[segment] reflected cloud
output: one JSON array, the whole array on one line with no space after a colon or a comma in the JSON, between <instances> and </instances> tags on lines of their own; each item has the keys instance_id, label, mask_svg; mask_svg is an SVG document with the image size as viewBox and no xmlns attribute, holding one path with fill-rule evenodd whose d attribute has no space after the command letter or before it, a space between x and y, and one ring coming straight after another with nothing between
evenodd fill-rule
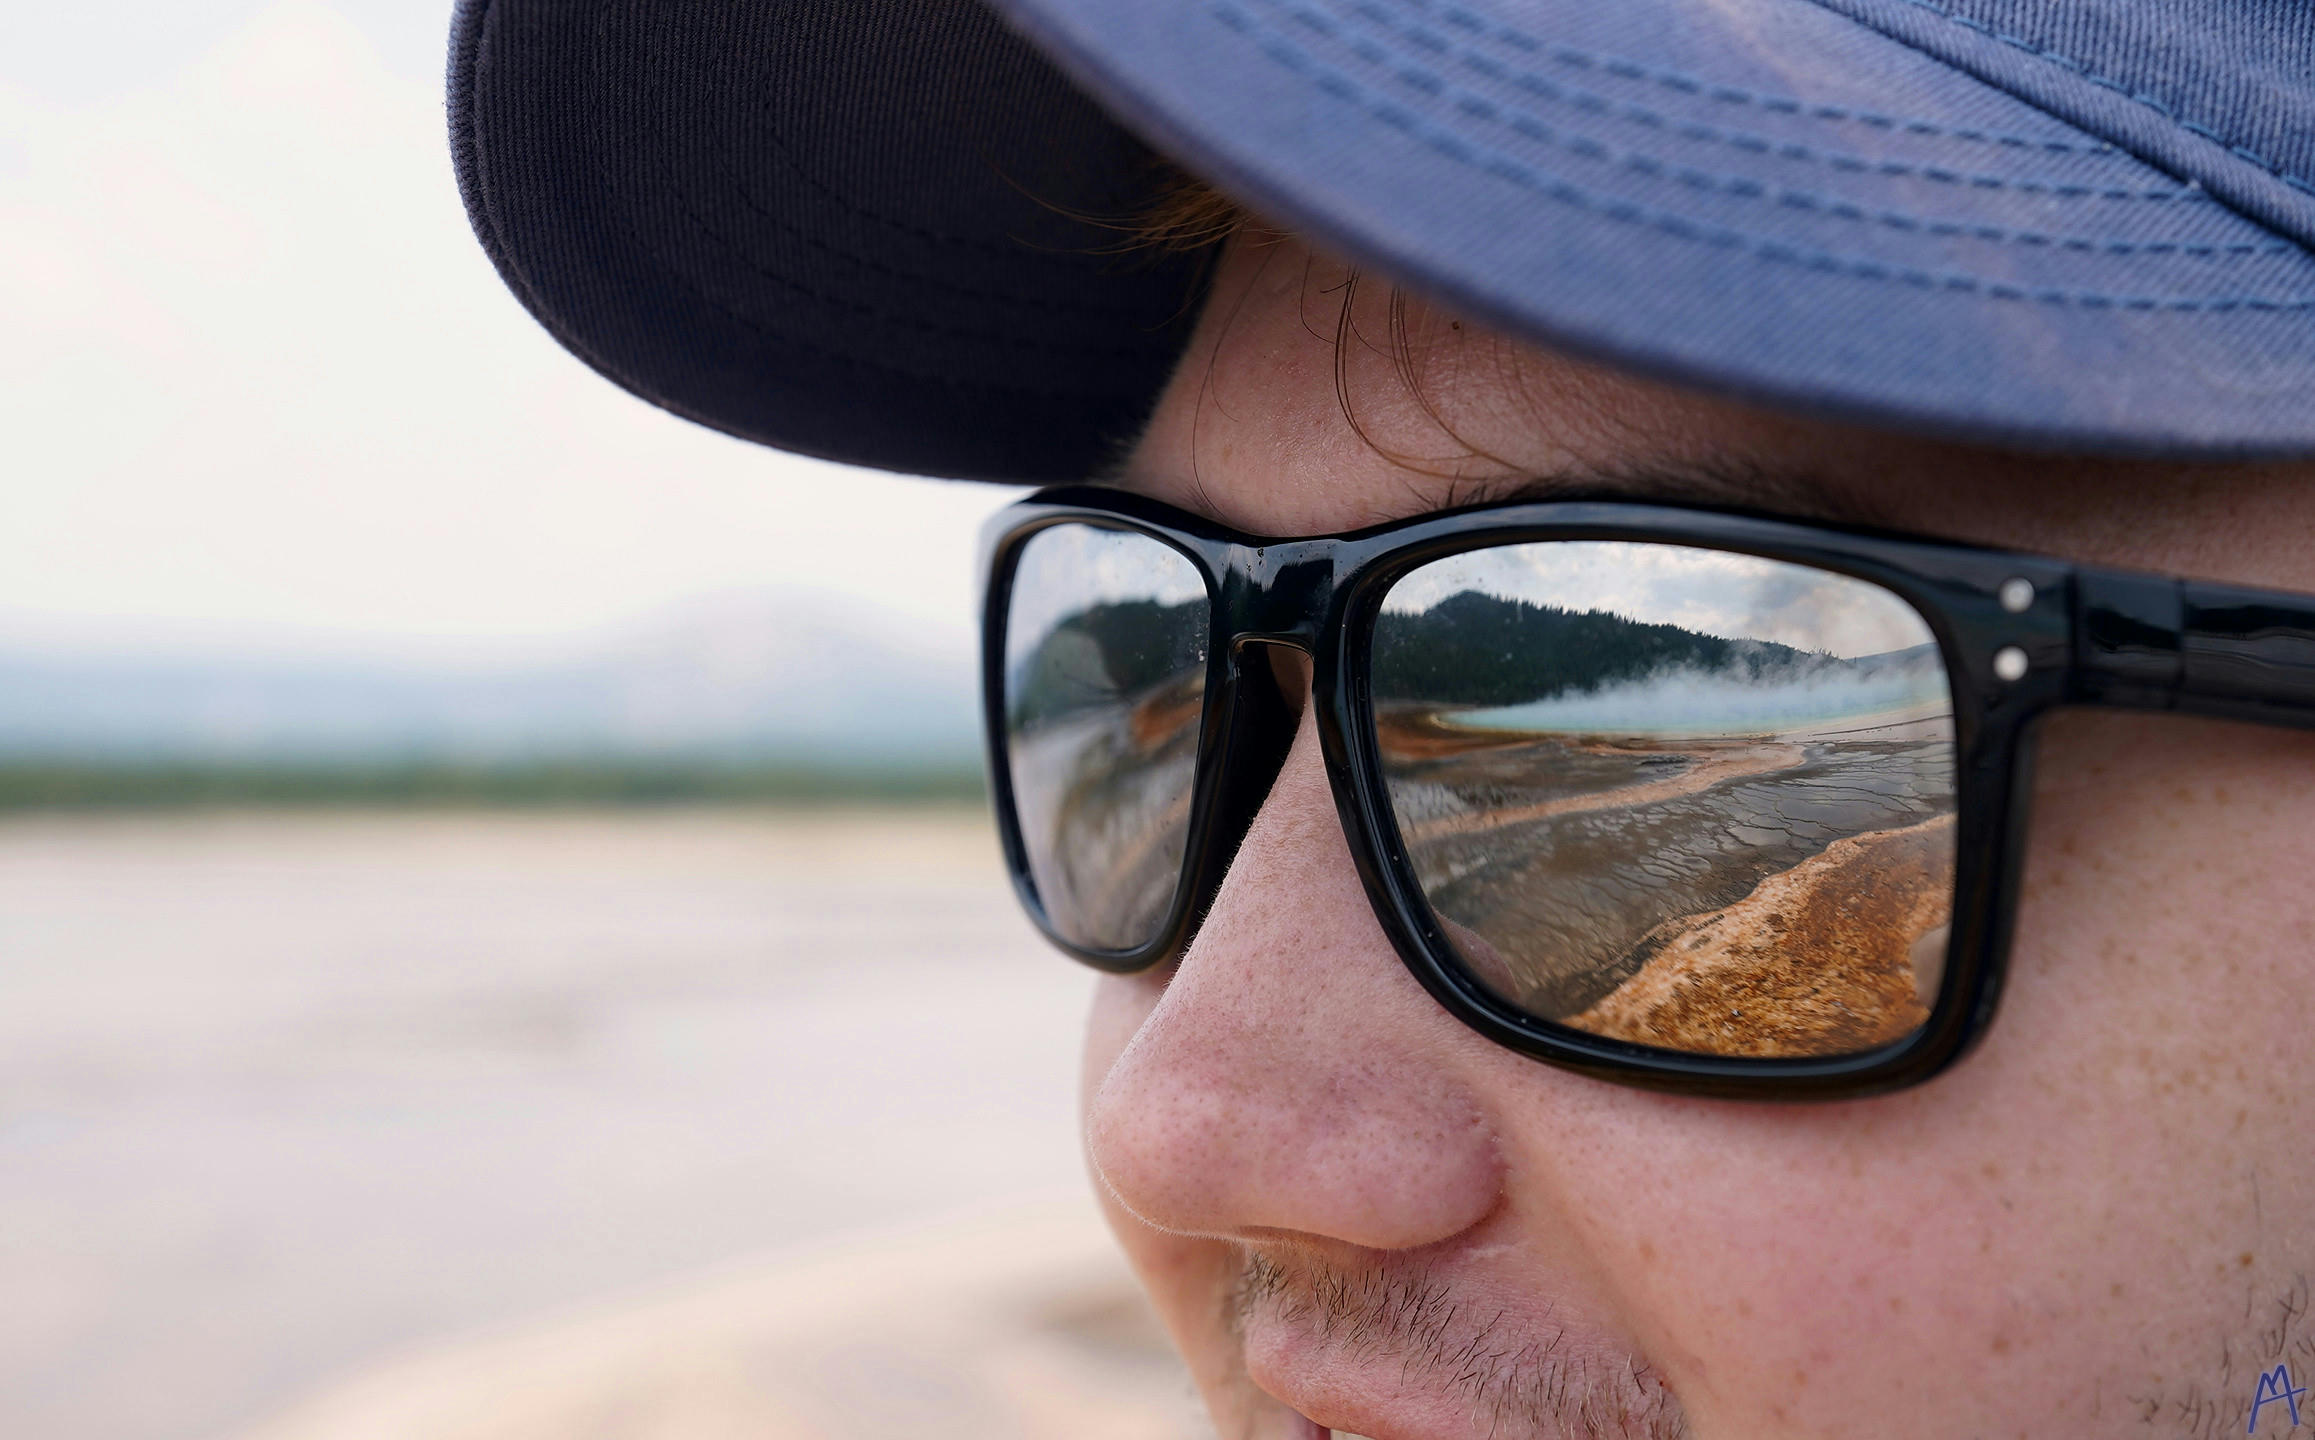
<instances>
[{"instance_id":1,"label":"reflected cloud","mask_svg":"<svg viewBox=\"0 0 2315 1440\"><path fill-rule=\"evenodd\" d=\"M1425 568L1398 582L1385 602L1385 613L1412 614L1431 609L1455 593L1469 592L1580 612L1598 610L1643 623L1667 624L1722 638L1747 638L1848 659L1911 647L1927 637L1917 613L1894 595L1846 576L1738 553L1648 542L1563 541L1483 548Z\"/></svg>"}]
</instances>

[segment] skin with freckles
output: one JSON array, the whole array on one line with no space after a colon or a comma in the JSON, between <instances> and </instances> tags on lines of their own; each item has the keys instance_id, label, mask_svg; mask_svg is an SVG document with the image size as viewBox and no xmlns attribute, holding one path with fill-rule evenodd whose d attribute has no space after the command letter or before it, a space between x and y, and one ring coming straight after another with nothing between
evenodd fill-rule
<instances>
[{"instance_id":1,"label":"skin with freckles","mask_svg":"<svg viewBox=\"0 0 2315 1440\"><path fill-rule=\"evenodd\" d=\"M1118 1234L1187 1357L1226 1440L1301 1440L1323 1426L1386 1440L1558 1437L2061 1437L2243 1434L2259 1372L2280 1360L2315 1375L2315 1328L2304 1319L2315 1262L2315 1139L2301 1123L2315 1069L2315 734L2157 716L2060 712L2043 730L2024 891L2002 1011L1978 1050L1934 1083L1871 1100L1791 1105L1672 1098L1566 1073L1491 1044L1444 1013L1405 970L1373 918L1339 826L1309 718L1193 944L1176 968L1103 980L1087 1032L1084 1114L1089 1158ZM1773 511L2249 584L2315 592L2315 469L2182 467L2005 455L1748 409L1514 345L1273 236L1234 241L1187 359L1116 482L1265 535L1325 533L1493 496L1586 493ZM2288 1433L2288 1415L2268 1408L2258 1433Z\"/></svg>"}]
</instances>

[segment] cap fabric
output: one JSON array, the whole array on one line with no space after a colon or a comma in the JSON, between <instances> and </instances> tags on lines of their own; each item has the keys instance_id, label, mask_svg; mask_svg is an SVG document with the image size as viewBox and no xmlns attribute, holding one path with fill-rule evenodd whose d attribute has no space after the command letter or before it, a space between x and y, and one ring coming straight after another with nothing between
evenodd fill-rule
<instances>
[{"instance_id":1,"label":"cap fabric","mask_svg":"<svg viewBox=\"0 0 2315 1440\"><path fill-rule=\"evenodd\" d=\"M470 213L509 284L564 343L623 386L694 419L776 446L909 472L1022 481L1080 478L1132 436L1184 342L1200 271L1192 259L1119 254L1114 223L1144 207L1157 171L1145 141L1275 220L1512 334L1688 384L1804 412L2027 447L2183 457L2315 453L2315 6L2238 0L993 0L1005 19L961 0L462 0L451 61L454 146Z\"/></svg>"},{"instance_id":2,"label":"cap fabric","mask_svg":"<svg viewBox=\"0 0 2315 1440\"><path fill-rule=\"evenodd\" d=\"M1159 163L985 9L948 0L469 0L456 14L451 61L452 153L476 230L510 287L559 340L612 380L688 418L776 447L899 471L1027 483L1077 479L1140 424L1195 318L1197 267L1182 258L1117 254L1121 233L1100 223L1144 207Z\"/></svg>"}]
</instances>

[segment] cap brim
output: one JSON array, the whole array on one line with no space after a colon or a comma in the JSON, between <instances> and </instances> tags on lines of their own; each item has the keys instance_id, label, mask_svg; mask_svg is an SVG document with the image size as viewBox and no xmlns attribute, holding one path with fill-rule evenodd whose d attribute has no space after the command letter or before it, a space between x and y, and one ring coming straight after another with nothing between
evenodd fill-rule
<instances>
[{"instance_id":1,"label":"cap brim","mask_svg":"<svg viewBox=\"0 0 2315 1440\"><path fill-rule=\"evenodd\" d=\"M691 417L782 447L919 473L1045 481L1085 473L1132 431L1178 352L1194 277L1183 263L1122 263L1110 233L1068 217L1130 215L1150 174L1145 154L1103 112L1274 219L1510 333L1668 379L1807 413L2009 445L2134 455L2245 456L2315 451L2315 201L2230 158L2227 147L2069 97L2064 85L1797 0L1211 0L996 0L1102 108L1097 111L974 5L931 0L732 6L705 0L467 0L453 67L461 169L478 226L516 291L567 344L625 385Z\"/></svg>"},{"instance_id":2,"label":"cap brim","mask_svg":"<svg viewBox=\"0 0 2315 1440\"><path fill-rule=\"evenodd\" d=\"M1185 256L1123 251L1117 223L1142 211L1165 171L1153 157L982 6L938 0L830 5L689 0L461 0L454 22L449 83L453 155L472 223L510 288L563 345L643 398L707 425L778 448L904 472L1031 483L1078 479L1134 436L1194 321L1200 266Z\"/></svg>"}]
</instances>

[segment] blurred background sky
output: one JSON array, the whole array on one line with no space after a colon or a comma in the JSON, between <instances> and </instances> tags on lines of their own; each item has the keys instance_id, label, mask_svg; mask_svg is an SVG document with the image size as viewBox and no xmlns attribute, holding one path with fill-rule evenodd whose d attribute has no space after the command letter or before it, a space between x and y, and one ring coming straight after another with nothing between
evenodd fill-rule
<instances>
[{"instance_id":1,"label":"blurred background sky","mask_svg":"<svg viewBox=\"0 0 2315 1440\"><path fill-rule=\"evenodd\" d=\"M1006 492L847 472L728 441L635 402L559 350L501 287L463 221L447 158L440 90L449 0L18 0L0 10L0 1433L12 1440L759 1440L1192 1435L1182 1382L1092 1216L1073 1135L1075 1033L1090 980L1038 945L1008 892L976 786L969 616L974 530Z\"/></svg>"},{"instance_id":2,"label":"blurred background sky","mask_svg":"<svg viewBox=\"0 0 2315 1440\"><path fill-rule=\"evenodd\" d=\"M500 285L464 223L446 156L441 79L448 0L80 0L0 7L0 334L1 467L0 749L510 746L536 724L548 746L746 743L697 717L718 685L766 727L762 671L817 646L874 658L887 680L916 656L945 669L932 693L896 691L854 711L921 711L915 741L955 745L971 719L952 682L967 654L973 530L1005 492L851 472L730 441L636 402L559 350ZM546 687L534 695L441 693L445 678L515 669ZM318 664L334 690L371 685L369 720L358 724L295 680ZM692 727L633 714L656 688ZM660 674L572 680L649 654Z\"/></svg>"}]
</instances>

